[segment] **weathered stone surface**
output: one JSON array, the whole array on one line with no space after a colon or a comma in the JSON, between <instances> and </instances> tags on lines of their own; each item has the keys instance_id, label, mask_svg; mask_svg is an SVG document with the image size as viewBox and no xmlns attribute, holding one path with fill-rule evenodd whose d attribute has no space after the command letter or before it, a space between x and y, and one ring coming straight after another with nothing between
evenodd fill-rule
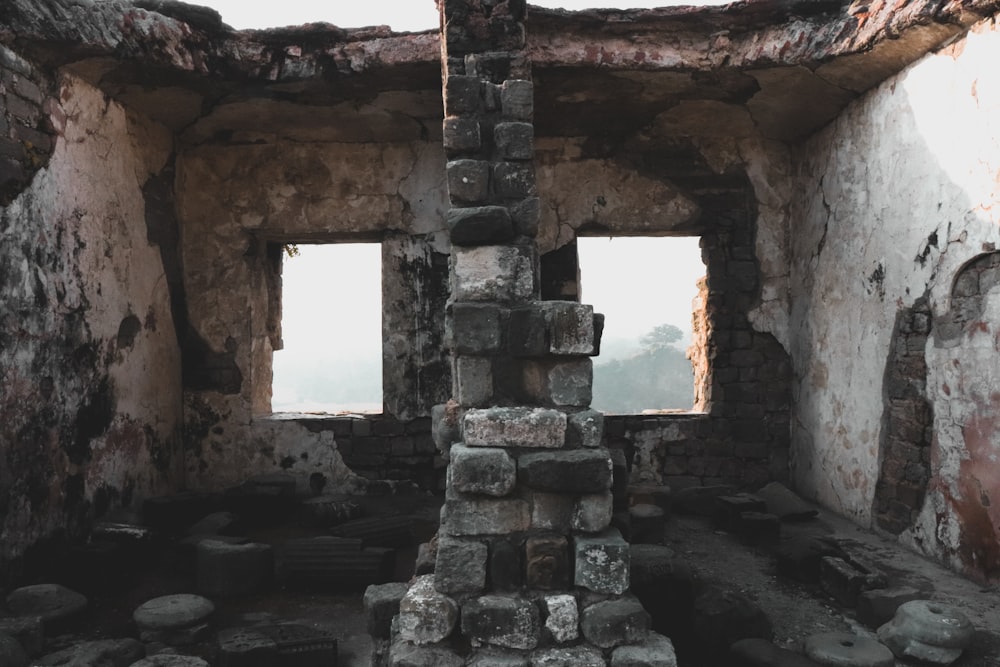
<instances>
[{"instance_id":1,"label":"weathered stone surface","mask_svg":"<svg viewBox=\"0 0 1000 667\"><path fill-rule=\"evenodd\" d=\"M546 610L545 627L556 642L563 643L575 640L579 634L578 626L579 622L579 615L576 598L571 595L547 595L544 600Z\"/></svg>"},{"instance_id":2,"label":"weathered stone surface","mask_svg":"<svg viewBox=\"0 0 1000 667\"><path fill-rule=\"evenodd\" d=\"M716 526L723 530L735 532L739 525L741 514L745 512L755 512L762 513L766 512L766 506L762 500L750 494L743 493L718 497L715 501L713 519Z\"/></svg>"},{"instance_id":3,"label":"weathered stone surface","mask_svg":"<svg viewBox=\"0 0 1000 667\"><path fill-rule=\"evenodd\" d=\"M527 360L523 367L523 377L524 391L534 400L543 405L571 407L588 407L592 398L592 362L589 358L564 361L547 361Z\"/></svg>"},{"instance_id":4,"label":"weathered stone surface","mask_svg":"<svg viewBox=\"0 0 1000 667\"><path fill-rule=\"evenodd\" d=\"M569 301L555 301L545 300L514 312L510 324L511 353L525 357L539 357L547 355L568 356L585 356L593 354L595 337L592 306Z\"/></svg>"},{"instance_id":5,"label":"weathered stone surface","mask_svg":"<svg viewBox=\"0 0 1000 667\"><path fill-rule=\"evenodd\" d=\"M544 534L529 537L526 541L525 550L526 584L530 589L550 590L563 589L568 587L570 575L570 565L567 539L561 535L555 534Z\"/></svg>"},{"instance_id":6,"label":"weathered stone surface","mask_svg":"<svg viewBox=\"0 0 1000 667\"><path fill-rule=\"evenodd\" d=\"M594 536L577 536L573 538L575 558L574 584L599 593L621 595L629 586L629 569L630 555L629 546L613 528Z\"/></svg>"},{"instance_id":7,"label":"weathered stone surface","mask_svg":"<svg viewBox=\"0 0 1000 667\"><path fill-rule=\"evenodd\" d=\"M466 667L529 667L529 658L527 654L492 648L485 648L480 650L476 650L472 652L465 663Z\"/></svg>"},{"instance_id":8,"label":"weathered stone surface","mask_svg":"<svg viewBox=\"0 0 1000 667\"><path fill-rule=\"evenodd\" d=\"M447 174L449 193L453 203L471 205L485 202L489 195L489 185L490 167L489 162L480 160L454 160L447 163Z\"/></svg>"},{"instance_id":9,"label":"weathered stone surface","mask_svg":"<svg viewBox=\"0 0 1000 667\"><path fill-rule=\"evenodd\" d=\"M456 303L451 305L450 336L454 352L464 355L481 355L497 352L501 345L501 328L502 316L501 309L492 304Z\"/></svg>"},{"instance_id":10,"label":"weathered stone surface","mask_svg":"<svg viewBox=\"0 0 1000 667\"><path fill-rule=\"evenodd\" d=\"M816 663L800 654L777 646L768 640L757 638L750 638L737 641L729 648L729 659L733 667L816 667Z\"/></svg>"},{"instance_id":11,"label":"weathered stone surface","mask_svg":"<svg viewBox=\"0 0 1000 667\"><path fill-rule=\"evenodd\" d=\"M209 620L215 609L214 604L208 599L199 595L177 594L154 598L139 606L133 613L133 619L139 631L140 639L147 642L159 642L169 645L184 645L196 642L207 634Z\"/></svg>"},{"instance_id":12,"label":"weathered stone surface","mask_svg":"<svg viewBox=\"0 0 1000 667\"><path fill-rule=\"evenodd\" d=\"M19 616L17 617L0 618L0 634L10 636L17 640L18 642L31 657L41 654L44 649L44 631L42 618L38 616Z\"/></svg>"},{"instance_id":13,"label":"weathered stone surface","mask_svg":"<svg viewBox=\"0 0 1000 667\"><path fill-rule=\"evenodd\" d=\"M404 641L419 645L432 644L443 640L450 635L458 620L458 605L451 598L436 591L434 587L435 575L426 575L415 578L410 588L401 600L398 618L399 637Z\"/></svg>"},{"instance_id":14,"label":"weathered stone surface","mask_svg":"<svg viewBox=\"0 0 1000 667\"><path fill-rule=\"evenodd\" d=\"M854 607L861 591L885 586L886 579L881 573L866 571L853 563L838 557L826 556L820 560L820 582L823 590L845 607Z\"/></svg>"},{"instance_id":15,"label":"weathered stone surface","mask_svg":"<svg viewBox=\"0 0 1000 667\"><path fill-rule=\"evenodd\" d=\"M833 632L812 635L804 641L804 651L807 657L822 665L849 665L853 667L892 667L895 663L892 652L877 641L849 633Z\"/></svg>"},{"instance_id":16,"label":"weathered stone surface","mask_svg":"<svg viewBox=\"0 0 1000 667\"><path fill-rule=\"evenodd\" d=\"M415 575L432 574L434 571L436 563L437 541L437 534L430 541L423 543L418 546L418 550L415 562Z\"/></svg>"},{"instance_id":17,"label":"weathered stone surface","mask_svg":"<svg viewBox=\"0 0 1000 667\"><path fill-rule=\"evenodd\" d=\"M154 598L139 606L133 613L133 620L140 629L157 630L171 630L184 628L199 624L207 621L215 609L214 604L208 599L202 596L187 594L176 594Z\"/></svg>"},{"instance_id":18,"label":"weathered stone surface","mask_svg":"<svg viewBox=\"0 0 1000 667\"><path fill-rule=\"evenodd\" d=\"M368 634L375 638L388 639L393 619L399 611L400 603L409 588L405 582L392 582L385 584L370 585L365 591L363 598L363 603L366 616Z\"/></svg>"},{"instance_id":19,"label":"weathered stone surface","mask_svg":"<svg viewBox=\"0 0 1000 667\"><path fill-rule=\"evenodd\" d=\"M273 577L274 561L272 547L268 544L255 543L241 544L231 544L209 539L199 541L197 548L197 588L201 594L212 597L225 597L245 595L258 591L269 583Z\"/></svg>"},{"instance_id":20,"label":"weathered stone surface","mask_svg":"<svg viewBox=\"0 0 1000 667\"><path fill-rule=\"evenodd\" d=\"M131 667L210 667L209 663L201 658L193 656L174 654L160 654L147 657L132 664Z\"/></svg>"},{"instance_id":21,"label":"weathered stone surface","mask_svg":"<svg viewBox=\"0 0 1000 667\"><path fill-rule=\"evenodd\" d=\"M465 246L478 246L501 243L512 240L514 235L514 228L508 210L501 206L482 206L469 208L453 208L449 210L447 218L451 241L454 245Z\"/></svg>"},{"instance_id":22,"label":"weathered stone surface","mask_svg":"<svg viewBox=\"0 0 1000 667\"><path fill-rule=\"evenodd\" d=\"M517 477L517 468L514 460L504 449L485 447L470 447L462 445L454 445L451 450L450 463L450 478L452 487L459 492L495 496L505 496L513 490Z\"/></svg>"},{"instance_id":23,"label":"weathered stone surface","mask_svg":"<svg viewBox=\"0 0 1000 667\"><path fill-rule=\"evenodd\" d=\"M672 642L668 638L656 633L647 633L646 637L639 643L633 645L617 647L612 653L609 667L677 667L677 660Z\"/></svg>"},{"instance_id":24,"label":"weathered stone surface","mask_svg":"<svg viewBox=\"0 0 1000 667\"><path fill-rule=\"evenodd\" d=\"M540 215L540 200L536 197L531 197L523 200L511 206L510 211L516 234L528 237L533 237L537 235Z\"/></svg>"},{"instance_id":25,"label":"weathered stone surface","mask_svg":"<svg viewBox=\"0 0 1000 667\"><path fill-rule=\"evenodd\" d=\"M926 600L914 600L902 604L897 610L892 620L878 629L878 640L886 645L896 657L913 659L934 664L948 665L955 661L970 644L975 630L968 618L963 613L953 606Z\"/></svg>"},{"instance_id":26,"label":"weathered stone surface","mask_svg":"<svg viewBox=\"0 0 1000 667\"><path fill-rule=\"evenodd\" d=\"M549 331L544 310L536 304L526 307L513 309L510 314L507 337L509 350L512 355L520 357L536 357L548 354L549 348Z\"/></svg>"},{"instance_id":27,"label":"weathered stone surface","mask_svg":"<svg viewBox=\"0 0 1000 667\"><path fill-rule=\"evenodd\" d=\"M755 495L765 502L768 513L775 514L783 521L799 521L811 519L819 515L816 507L803 500L795 493L779 482L772 482L755 492Z\"/></svg>"},{"instance_id":28,"label":"weathered stone surface","mask_svg":"<svg viewBox=\"0 0 1000 667\"><path fill-rule=\"evenodd\" d=\"M610 648L624 644L636 643L644 638L650 627L650 617L639 602L633 596L599 602L585 607L581 616L580 629L585 639L592 644L604 648Z\"/></svg>"},{"instance_id":29,"label":"weathered stone surface","mask_svg":"<svg viewBox=\"0 0 1000 667\"><path fill-rule=\"evenodd\" d=\"M128 667L145 656L145 647L135 639L113 639L84 642L71 647L45 656L32 662L33 667Z\"/></svg>"},{"instance_id":30,"label":"weathered stone surface","mask_svg":"<svg viewBox=\"0 0 1000 667\"><path fill-rule=\"evenodd\" d=\"M221 511L223 512L214 512L204 517L192 525L188 530L189 535L231 535L238 534L239 526L239 518L231 512Z\"/></svg>"},{"instance_id":31,"label":"weathered stone surface","mask_svg":"<svg viewBox=\"0 0 1000 667\"><path fill-rule=\"evenodd\" d=\"M473 153L479 150L482 145L481 129L478 121L474 119L462 118L446 118L443 123L443 137L444 145L449 154L459 155Z\"/></svg>"},{"instance_id":32,"label":"weathered stone surface","mask_svg":"<svg viewBox=\"0 0 1000 667\"><path fill-rule=\"evenodd\" d=\"M584 495L576 499L571 526L574 531L589 533L601 532L609 527L613 512L613 495L609 492Z\"/></svg>"},{"instance_id":33,"label":"weathered stone surface","mask_svg":"<svg viewBox=\"0 0 1000 667\"><path fill-rule=\"evenodd\" d=\"M531 667L605 667L606 663L603 654L596 648L585 646L577 646L566 648L554 648L535 651L531 655Z\"/></svg>"},{"instance_id":34,"label":"weathered stone surface","mask_svg":"<svg viewBox=\"0 0 1000 667\"><path fill-rule=\"evenodd\" d=\"M432 434L435 444L439 451L445 453L449 452L451 445L461 440L461 412L458 404L453 403L435 405L432 409Z\"/></svg>"},{"instance_id":35,"label":"weathered stone surface","mask_svg":"<svg viewBox=\"0 0 1000 667\"><path fill-rule=\"evenodd\" d=\"M906 602L926 598L926 592L910 586L897 586L887 588L875 589L862 592L858 595L856 609L858 620L871 628L877 628L891 620L899 607Z\"/></svg>"},{"instance_id":36,"label":"weathered stone surface","mask_svg":"<svg viewBox=\"0 0 1000 667\"><path fill-rule=\"evenodd\" d=\"M476 357L462 356L457 359L455 366L455 375L453 379L454 394L461 405L471 407L479 407L487 405L492 401L494 393L492 365L492 359L485 357Z\"/></svg>"},{"instance_id":37,"label":"weathered stone surface","mask_svg":"<svg viewBox=\"0 0 1000 667\"><path fill-rule=\"evenodd\" d=\"M535 173L533 165L529 162L502 162L494 165L493 170L493 181L494 191L498 197L506 199L522 199L537 196L537 188L535 182Z\"/></svg>"},{"instance_id":38,"label":"weathered stone surface","mask_svg":"<svg viewBox=\"0 0 1000 667\"><path fill-rule=\"evenodd\" d=\"M455 499L447 500L442 510L442 533L458 536L469 535L499 535L527 530L530 525L530 506L525 500L511 498L507 499L472 498L459 500Z\"/></svg>"},{"instance_id":39,"label":"weathered stone surface","mask_svg":"<svg viewBox=\"0 0 1000 667\"><path fill-rule=\"evenodd\" d=\"M463 431L465 444L471 446L501 447L550 448L561 448L565 443L567 419L564 413L550 409L521 407L523 408L493 408L481 410L470 410L465 414Z\"/></svg>"},{"instance_id":40,"label":"weathered stone surface","mask_svg":"<svg viewBox=\"0 0 1000 667\"><path fill-rule=\"evenodd\" d=\"M833 543L818 537L803 536L784 541L775 550L778 571L783 575L807 583L818 583L820 579L820 569L823 558L842 555L840 549Z\"/></svg>"},{"instance_id":41,"label":"weathered stone surface","mask_svg":"<svg viewBox=\"0 0 1000 667\"><path fill-rule=\"evenodd\" d=\"M61 585L55 584L36 584L16 589L6 596L6 607L16 616L36 616L41 618L44 625L61 625L78 616L86 609L88 603L86 597Z\"/></svg>"},{"instance_id":42,"label":"weathered stone surface","mask_svg":"<svg viewBox=\"0 0 1000 667\"><path fill-rule=\"evenodd\" d=\"M29 657L17 639L10 635L0 632L0 663L6 667L28 667Z\"/></svg>"},{"instance_id":43,"label":"weathered stone surface","mask_svg":"<svg viewBox=\"0 0 1000 667\"><path fill-rule=\"evenodd\" d=\"M486 595L466 602L462 609L461 627L463 635L477 642L515 649L533 649L538 643L540 631L539 614L537 607L531 600L519 597L494 595Z\"/></svg>"},{"instance_id":44,"label":"weathered stone surface","mask_svg":"<svg viewBox=\"0 0 1000 667\"><path fill-rule=\"evenodd\" d=\"M450 595L480 593L485 589L488 553L486 544L473 540L467 540L446 536L440 536L438 543L437 562L434 574L435 588L442 593Z\"/></svg>"},{"instance_id":45,"label":"weathered stone surface","mask_svg":"<svg viewBox=\"0 0 1000 667\"><path fill-rule=\"evenodd\" d=\"M559 493L534 492L531 494L532 500L532 526L539 529L552 530L565 533L572 529L572 523L575 517L576 499L570 495Z\"/></svg>"},{"instance_id":46,"label":"weathered stone surface","mask_svg":"<svg viewBox=\"0 0 1000 667\"><path fill-rule=\"evenodd\" d=\"M573 447L596 448L601 446L604 432L604 414L595 410L584 410L568 414L567 445Z\"/></svg>"},{"instance_id":47,"label":"weathered stone surface","mask_svg":"<svg viewBox=\"0 0 1000 667\"><path fill-rule=\"evenodd\" d=\"M534 91L532 82L525 80L509 79L504 82L501 91L502 114L507 118L515 120L531 120L533 113Z\"/></svg>"},{"instance_id":48,"label":"weathered stone surface","mask_svg":"<svg viewBox=\"0 0 1000 667\"><path fill-rule=\"evenodd\" d=\"M492 591L503 592L514 591L520 588L524 580L524 572L522 555L520 546L505 538L494 539L489 548L489 581Z\"/></svg>"},{"instance_id":49,"label":"weathered stone surface","mask_svg":"<svg viewBox=\"0 0 1000 667\"><path fill-rule=\"evenodd\" d=\"M542 304L545 311L550 333L550 353L557 355L591 355L594 351L593 306L567 301L547 301Z\"/></svg>"},{"instance_id":50,"label":"weathered stone surface","mask_svg":"<svg viewBox=\"0 0 1000 667\"><path fill-rule=\"evenodd\" d=\"M728 647L737 640L748 638L760 638L771 640L773 636L773 630L769 618L757 604L741 593L712 586L708 586L700 591L694 602L693 622L694 640L700 643L710 655L717 657L724 656Z\"/></svg>"},{"instance_id":51,"label":"weathered stone surface","mask_svg":"<svg viewBox=\"0 0 1000 667\"><path fill-rule=\"evenodd\" d=\"M483 81L479 76L458 75L450 74L445 79L445 99L446 111L449 115L472 114L479 112L483 104Z\"/></svg>"},{"instance_id":52,"label":"weathered stone surface","mask_svg":"<svg viewBox=\"0 0 1000 667\"><path fill-rule=\"evenodd\" d=\"M501 122L494 127L494 141L500 157L510 160L531 160L534 156L534 129L532 123L518 122Z\"/></svg>"},{"instance_id":53,"label":"weathered stone surface","mask_svg":"<svg viewBox=\"0 0 1000 667\"><path fill-rule=\"evenodd\" d=\"M537 290L534 272L534 260L531 250L518 246L488 246L456 247L453 254L454 262L452 296L455 301L490 302L522 302L532 298Z\"/></svg>"},{"instance_id":54,"label":"weathered stone surface","mask_svg":"<svg viewBox=\"0 0 1000 667\"><path fill-rule=\"evenodd\" d=\"M388 667L463 667L465 660L454 651L445 646L425 646L403 640L393 642L389 654Z\"/></svg>"},{"instance_id":55,"label":"weathered stone surface","mask_svg":"<svg viewBox=\"0 0 1000 667\"><path fill-rule=\"evenodd\" d=\"M251 628L240 628L227 628L218 632L216 638L217 648L219 657L223 664L245 665L262 664L273 664L279 660L277 643L271 638Z\"/></svg>"},{"instance_id":56,"label":"weathered stone surface","mask_svg":"<svg viewBox=\"0 0 1000 667\"><path fill-rule=\"evenodd\" d=\"M520 483L539 491L573 494L603 494L611 488L612 471L611 460L607 450L603 449L581 449L534 453L521 455L517 463L517 476Z\"/></svg>"}]
</instances>

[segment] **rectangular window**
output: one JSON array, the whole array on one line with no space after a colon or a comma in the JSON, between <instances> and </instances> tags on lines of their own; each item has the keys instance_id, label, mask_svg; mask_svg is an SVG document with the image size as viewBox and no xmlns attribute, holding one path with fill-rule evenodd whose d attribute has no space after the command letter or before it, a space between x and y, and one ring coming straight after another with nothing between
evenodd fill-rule
<instances>
[{"instance_id":1,"label":"rectangular window","mask_svg":"<svg viewBox=\"0 0 1000 667\"><path fill-rule=\"evenodd\" d=\"M382 370L382 259L381 243L334 243L291 246L282 264L282 327L283 349L273 354L272 410L276 412L338 413L381 413L383 403Z\"/></svg>"},{"instance_id":2,"label":"rectangular window","mask_svg":"<svg viewBox=\"0 0 1000 667\"><path fill-rule=\"evenodd\" d=\"M600 357L595 358L592 408L608 413L628 414L672 410L691 410L695 403L694 376L687 350L692 340L692 319L699 293L699 282L706 275L697 237L591 237L577 239L581 282L581 302L589 304L606 317Z\"/></svg>"}]
</instances>

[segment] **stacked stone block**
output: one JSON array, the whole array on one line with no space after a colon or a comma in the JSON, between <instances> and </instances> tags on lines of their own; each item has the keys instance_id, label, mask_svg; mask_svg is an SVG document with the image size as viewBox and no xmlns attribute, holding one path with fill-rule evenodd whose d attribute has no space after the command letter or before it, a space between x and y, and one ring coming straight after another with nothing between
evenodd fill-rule
<instances>
[{"instance_id":1,"label":"stacked stone block","mask_svg":"<svg viewBox=\"0 0 1000 667\"><path fill-rule=\"evenodd\" d=\"M597 352L600 326L592 307L573 302L540 300L536 234L539 209L533 164L532 87L529 62L523 57L525 4L519 0L444 0L442 6L446 63L444 140L451 207L447 215L452 245L451 297L447 311L447 337L453 357L453 401L434 410L433 435L449 465L434 574L419 576L401 600L388 660L391 665L416 664L607 665L618 648L650 643L649 617L629 591L629 546L611 526L613 465L610 451L602 445L602 415L590 409L592 373L590 356ZM672 658L672 649L661 650L666 665Z\"/></svg>"}]
</instances>

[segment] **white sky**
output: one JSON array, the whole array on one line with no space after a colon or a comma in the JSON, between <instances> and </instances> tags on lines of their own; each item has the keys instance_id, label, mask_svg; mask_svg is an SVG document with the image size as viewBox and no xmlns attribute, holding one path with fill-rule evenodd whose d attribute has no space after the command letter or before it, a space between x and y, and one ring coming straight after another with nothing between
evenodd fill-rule
<instances>
[{"instance_id":1,"label":"white sky","mask_svg":"<svg viewBox=\"0 0 1000 667\"><path fill-rule=\"evenodd\" d=\"M438 15L434 0L190 0L195 4L213 7L220 12L225 22L237 29L276 27L323 21L347 28L375 25L389 25L397 31L419 31L438 27ZM537 6L578 10L592 7L649 8L676 5L710 5L727 4L728 0L701 0L535 0L528 3Z\"/></svg>"},{"instance_id":2,"label":"white sky","mask_svg":"<svg viewBox=\"0 0 1000 667\"><path fill-rule=\"evenodd\" d=\"M696 281L705 274L697 237L668 238L628 237L604 238L577 238L581 280L581 303L594 305L595 311L605 315L605 339L634 338L644 335L660 324L671 324L679 328L685 335L682 347L687 347L691 331L692 303L697 294Z\"/></svg>"}]
</instances>

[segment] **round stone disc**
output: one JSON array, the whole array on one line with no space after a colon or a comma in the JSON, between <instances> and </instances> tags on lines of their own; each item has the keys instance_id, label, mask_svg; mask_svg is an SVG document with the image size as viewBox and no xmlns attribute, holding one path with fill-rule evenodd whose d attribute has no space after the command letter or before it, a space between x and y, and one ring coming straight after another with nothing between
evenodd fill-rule
<instances>
[{"instance_id":1,"label":"round stone disc","mask_svg":"<svg viewBox=\"0 0 1000 667\"><path fill-rule=\"evenodd\" d=\"M813 635L806 639L804 648L807 656L821 665L832 667L894 667L895 661L893 654L887 647L876 641L849 633L833 632Z\"/></svg>"},{"instance_id":2,"label":"round stone disc","mask_svg":"<svg viewBox=\"0 0 1000 667\"><path fill-rule=\"evenodd\" d=\"M214 610L214 605L208 598L191 594L177 594L155 598L146 602L135 610L133 617L136 624L140 629L151 630L173 630L185 628L205 622Z\"/></svg>"},{"instance_id":3,"label":"round stone disc","mask_svg":"<svg viewBox=\"0 0 1000 667\"><path fill-rule=\"evenodd\" d=\"M891 622L897 634L905 635L915 641L938 647L964 649L970 645L974 632L974 627L965 615L952 606L927 600L912 600L900 606Z\"/></svg>"},{"instance_id":4,"label":"round stone disc","mask_svg":"<svg viewBox=\"0 0 1000 667\"><path fill-rule=\"evenodd\" d=\"M44 623L64 619L83 611L87 606L88 602L86 597L76 592L57 584L38 584L20 588L13 591L6 598L7 607L16 616L40 616Z\"/></svg>"}]
</instances>

